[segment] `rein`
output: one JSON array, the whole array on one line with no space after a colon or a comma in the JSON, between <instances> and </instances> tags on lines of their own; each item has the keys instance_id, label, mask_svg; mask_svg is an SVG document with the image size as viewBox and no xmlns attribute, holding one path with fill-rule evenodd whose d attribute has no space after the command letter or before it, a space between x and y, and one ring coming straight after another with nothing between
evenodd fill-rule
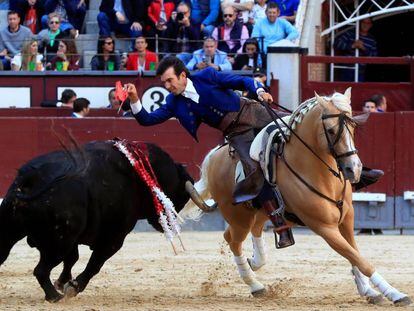
<instances>
[{"instance_id":1,"label":"rein","mask_svg":"<svg viewBox=\"0 0 414 311\"><path fill-rule=\"evenodd\" d=\"M286 123L277 113L277 112L271 109L268 104L261 102L275 123L285 142L288 142L286 135L278 122L279 119L301 143L328 168L328 170L344 184L341 195L341 199L337 200L333 199L322 193L310 184L291 167L287 161L283 153L283 147L279 153L278 151L278 156L291 172L312 192L335 205L340 210L340 215L339 222L342 218L343 212L343 206L346 189L346 181L341 178L341 172L338 164L338 172L331 168L331 166L327 163ZM340 122L340 128L336 137L333 143L330 140L324 123L323 122L324 131L328 144L329 149L333 157L337 160L340 158L349 156L357 153L356 149L340 155L337 155L334 149L335 144L337 143L342 135L344 125L349 132L347 124L347 117L342 113L339 114L323 115L321 120L338 117Z\"/></svg>"}]
</instances>

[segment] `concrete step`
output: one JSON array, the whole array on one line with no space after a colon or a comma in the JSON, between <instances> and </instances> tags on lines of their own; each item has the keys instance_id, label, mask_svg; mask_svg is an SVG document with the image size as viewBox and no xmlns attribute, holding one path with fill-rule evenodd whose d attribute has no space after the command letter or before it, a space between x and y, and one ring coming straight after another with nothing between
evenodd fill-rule
<instances>
[{"instance_id":1,"label":"concrete step","mask_svg":"<svg viewBox=\"0 0 414 311\"><path fill-rule=\"evenodd\" d=\"M97 45L98 35L96 34L80 34L76 41L78 51L82 56L82 52L86 50L95 50L97 49Z\"/></svg>"},{"instance_id":2,"label":"concrete step","mask_svg":"<svg viewBox=\"0 0 414 311\"><path fill-rule=\"evenodd\" d=\"M104 0L90 0L89 3L89 9L92 10L99 10L99 7L101 3L101 1L106 1Z\"/></svg>"},{"instance_id":3,"label":"concrete step","mask_svg":"<svg viewBox=\"0 0 414 311\"><path fill-rule=\"evenodd\" d=\"M86 24L86 33L89 34L99 34L99 27L97 22L96 20L94 21L87 21Z\"/></svg>"},{"instance_id":4,"label":"concrete step","mask_svg":"<svg viewBox=\"0 0 414 311\"><path fill-rule=\"evenodd\" d=\"M83 65L82 67L87 70L90 70L91 68L90 64L92 57L96 54L96 50L86 50L81 54L83 55L82 60L83 58Z\"/></svg>"},{"instance_id":5,"label":"concrete step","mask_svg":"<svg viewBox=\"0 0 414 311\"><path fill-rule=\"evenodd\" d=\"M97 15L99 14L99 10L93 10L89 9L86 14L85 21L88 22L97 22Z\"/></svg>"}]
</instances>

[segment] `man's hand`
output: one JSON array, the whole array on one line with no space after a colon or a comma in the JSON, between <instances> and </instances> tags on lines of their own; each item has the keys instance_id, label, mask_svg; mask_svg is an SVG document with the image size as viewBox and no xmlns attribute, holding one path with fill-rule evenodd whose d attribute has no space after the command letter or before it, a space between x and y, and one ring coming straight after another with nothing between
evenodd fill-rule
<instances>
[{"instance_id":1,"label":"man's hand","mask_svg":"<svg viewBox=\"0 0 414 311\"><path fill-rule=\"evenodd\" d=\"M118 10L116 13L116 17L118 21L120 24L124 24L126 20L125 16L120 12Z\"/></svg>"},{"instance_id":2,"label":"man's hand","mask_svg":"<svg viewBox=\"0 0 414 311\"><path fill-rule=\"evenodd\" d=\"M272 95L264 91L258 94L259 101L260 100L269 104L273 102L273 100Z\"/></svg>"},{"instance_id":3,"label":"man's hand","mask_svg":"<svg viewBox=\"0 0 414 311\"><path fill-rule=\"evenodd\" d=\"M127 90L129 99L132 104L138 102L139 100L138 94L136 88L134 84L130 83L127 84L123 87Z\"/></svg>"},{"instance_id":4,"label":"man's hand","mask_svg":"<svg viewBox=\"0 0 414 311\"><path fill-rule=\"evenodd\" d=\"M142 30L142 25L138 22L133 22L130 28L131 30L140 31Z\"/></svg>"}]
</instances>

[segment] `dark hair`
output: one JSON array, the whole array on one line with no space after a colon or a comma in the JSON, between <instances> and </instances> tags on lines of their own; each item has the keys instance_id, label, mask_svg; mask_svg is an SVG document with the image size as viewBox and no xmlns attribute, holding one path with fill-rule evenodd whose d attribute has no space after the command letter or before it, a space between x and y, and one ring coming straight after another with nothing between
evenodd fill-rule
<instances>
[{"instance_id":1,"label":"dark hair","mask_svg":"<svg viewBox=\"0 0 414 311\"><path fill-rule=\"evenodd\" d=\"M259 46L258 42L256 38L248 38L250 39L246 39L245 44L244 42L242 52L245 53L246 53L246 46L249 45L255 45L257 50L257 54L259 51Z\"/></svg>"},{"instance_id":2,"label":"dark hair","mask_svg":"<svg viewBox=\"0 0 414 311\"><path fill-rule=\"evenodd\" d=\"M100 36L97 42L97 54L99 61L99 65L103 65L102 68L97 68L101 70L102 70L106 69L104 68L103 49L104 44L105 46L105 41L109 38L111 39L113 43L112 48L113 46L113 50L109 56L109 60L115 62L115 41L113 37L108 35L102 35L104 36Z\"/></svg>"},{"instance_id":3,"label":"dark hair","mask_svg":"<svg viewBox=\"0 0 414 311\"><path fill-rule=\"evenodd\" d=\"M279 10L280 10L280 8L278 4L274 2L269 2L267 3L266 12L270 9L275 9L275 8Z\"/></svg>"},{"instance_id":4,"label":"dark hair","mask_svg":"<svg viewBox=\"0 0 414 311\"><path fill-rule=\"evenodd\" d=\"M108 92L108 99L110 99L111 95L112 92L116 92L114 91L117 89L113 88Z\"/></svg>"},{"instance_id":5,"label":"dark hair","mask_svg":"<svg viewBox=\"0 0 414 311\"><path fill-rule=\"evenodd\" d=\"M77 96L77 94L71 89L65 89L62 93L60 101L63 103L68 103L69 100L75 96Z\"/></svg>"},{"instance_id":6,"label":"dark hair","mask_svg":"<svg viewBox=\"0 0 414 311\"><path fill-rule=\"evenodd\" d=\"M381 105L381 104L385 96L382 94L376 94L374 95L368 100L374 102L377 108L378 107Z\"/></svg>"},{"instance_id":7,"label":"dark hair","mask_svg":"<svg viewBox=\"0 0 414 311\"><path fill-rule=\"evenodd\" d=\"M20 14L17 12L13 10L9 10L7 14L7 17L11 16L9 15L13 15L16 14L20 19Z\"/></svg>"},{"instance_id":8,"label":"dark hair","mask_svg":"<svg viewBox=\"0 0 414 311\"><path fill-rule=\"evenodd\" d=\"M84 98L77 98L74 102L73 107L73 111L77 113L82 111L84 109L89 107L90 103L90 101L88 99Z\"/></svg>"},{"instance_id":9,"label":"dark hair","mask_svg":"<svg viewBox=\"0 0 414 311\"><path fill-rule=\"evenodd\" d=\"M185 72L187 77L189 77L190 73L183 62L178 58L174 56L167 56L162 59L158 66L157 71L156 70L157 75L161 75L165 73L170 67L174 68L175 75L178 76L183 72Z\"/></svg>"}]
</instances>

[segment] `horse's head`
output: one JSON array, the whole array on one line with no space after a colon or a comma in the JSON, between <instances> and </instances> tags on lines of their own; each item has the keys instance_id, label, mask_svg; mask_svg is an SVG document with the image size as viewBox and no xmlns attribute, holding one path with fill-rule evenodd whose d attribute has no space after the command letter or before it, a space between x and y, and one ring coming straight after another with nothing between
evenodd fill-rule
<instances>
[{"instance_id":1,"label":"horse's head","mask_svg":"<svg viewBox=\"0 0 414 311\"><path fill-rule=\"evenodd\" d=\"M357 125L356 120L352 117L351 98L351 88L348 88L344 94L339 93L335 93L330 97L321 97L316 94L316 98L319 104L323 107L322 118L322 124L325 138L326 138L329 150L331 154L335 159L345 178L352 183L358 182L360 178L362 168L362 164L357 154L357 150L354 143L354 130Z\"/></svg>"}]
</instances>

